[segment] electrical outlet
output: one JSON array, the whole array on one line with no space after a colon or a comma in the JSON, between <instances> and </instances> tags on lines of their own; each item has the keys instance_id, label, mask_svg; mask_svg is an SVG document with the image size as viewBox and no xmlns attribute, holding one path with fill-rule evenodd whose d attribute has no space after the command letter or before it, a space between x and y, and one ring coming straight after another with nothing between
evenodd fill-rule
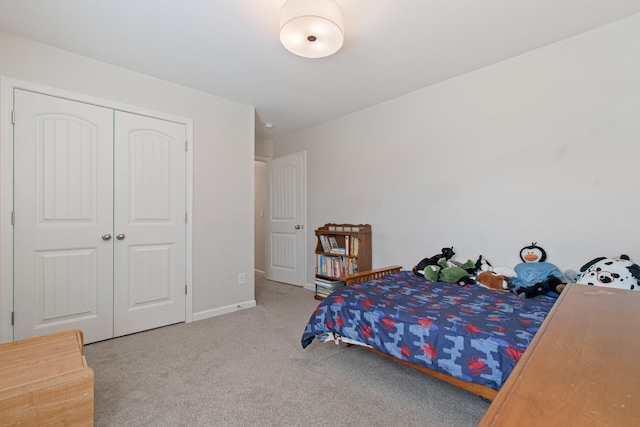
<instances>
[{"instance_id":1,"label":"electrical outlet","mask_svg":"<svg viewBox=\"0 0 640 427\"><path fill-rule=\"evenodd\" d=\"M246 277L245 273L239 273L238 276L238 284L246 284Z\"/></svg>"}]
</instances>

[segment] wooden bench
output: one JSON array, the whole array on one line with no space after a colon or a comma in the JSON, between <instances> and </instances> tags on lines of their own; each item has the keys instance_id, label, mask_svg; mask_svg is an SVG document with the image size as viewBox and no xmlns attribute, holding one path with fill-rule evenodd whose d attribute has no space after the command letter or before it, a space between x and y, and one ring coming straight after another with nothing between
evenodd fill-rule
<instances>
[{"instance_id":1,"label":"wooden bench","mask_svg":"<svg viewBox=\"0 0 640 427\"><path fill-rule=\"evenodd\" d=\"M0 344L0 425L75 426L92 426L94 414L94 376L83 354L83 335L81 330L72 330L38 337Z\"/></svg>"}]
</instances>

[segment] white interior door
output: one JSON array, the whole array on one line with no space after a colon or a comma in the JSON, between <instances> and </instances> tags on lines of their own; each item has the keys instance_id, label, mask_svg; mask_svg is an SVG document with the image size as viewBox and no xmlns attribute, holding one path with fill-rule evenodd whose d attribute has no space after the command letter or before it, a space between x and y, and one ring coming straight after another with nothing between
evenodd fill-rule
<instances>
[{"instance_id":1,"label":"white interior door","mask_svg":"<svg viewBox=\"0 0 640 427\"><path fill-rule=\"evenodd\" d=\"M298 154L271 160L268 164L269 193L267 231L267 268L266 275L267 279L301 286L304 285L305 254L304 205L304 154Z\"/></svg>"},{"instance_id":2,"label":"white interior door","mask_svg":"<svg viewBox=\"0 0 640 427\"><path fill-rule=\"evenodd\" d=\"M186 243L186 199L185 178L186 156L185 148L186 130L184 125L172 122L118 111L115 116L115 191L114 252L115 256L114 297L114 334L118 336L165 325L185 321L186 283L185 255Z\"/></svg>"},{"instance_id":3,"label":"white interior door","mask_svg":"<svg viewBox=\"0 0 640 427\"><path fill-rule=\"evenodd\" d=\"M113 226L113 110L20 90L15 90L14 105L16 117L14 132L14 340L79 327L92 342L113 337L113 239L109 239Z\"/></svg>"},{"instance_id":4,"label":"white interior door","mask_svg":"<svg viewBox=\"0 0 640 427\"><path fill-rule=\"evenodd\" d=\"M186 320L186 125L16 89L14 100L15 119L14 134L14 340L74 328L83 330L86 343L102 340Z\"/></svg>"}]
</instances>

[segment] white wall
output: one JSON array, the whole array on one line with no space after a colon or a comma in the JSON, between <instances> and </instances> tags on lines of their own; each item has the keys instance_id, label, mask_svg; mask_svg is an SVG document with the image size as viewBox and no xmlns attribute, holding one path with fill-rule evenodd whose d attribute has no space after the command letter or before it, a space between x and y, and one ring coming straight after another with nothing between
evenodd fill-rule
<instances>
[{"instance_id":1,"label":"white wall","mask_svg":"<svg viewBox=\"0 0 640 427\"><path fill-rule=\"evenodd\" d=\"M371 223L373 232L373 267L397 264L409 269L422 258L439 253L443 246L454 246L460 261L484 255L494 265L515 266L520 248L535 241L548 251L548 259L562 270L577 269L594 257L627 254L640 263L640 243L638 226L640 167L640 14L630 18L456 78L423 89L318 126L275 140L274 157L304 150L308 152L308 256L311 261L314 247L313 229L327 222ZM307 280L312 283L313 263L308 263Z\"/></svg>"},{"instance_id":2,"label":"white wall","mask_svg":"<svg viewBox=\"0 0 640 427\"><path fill-rule=\"evenodd\" d=\"M57 49L4 33L0 33L0 74L5 76L170 114L193 119L194 136L193 311L195 319L237 308L239 304L254 304L254 223L253 219L254 119L254 107L244 105ZM247 284L238 286L237 280L239 272L247 272Z\"/></svg>"},{"instance_id":3,"label":"white wall","mask_svg":"<svg viewBox=\"0 0 640 427\"><path fill-rule=\"evenodd\" d=\"M266 274L266 223L267 195L267 163L263 161L255 161L254 171L254 199L255 247L254 265L256 273Z\"/></svg>"},{"instance_id":4,"label":"white wall","mask_svg":"<svg viewBox=\"0 0 640 427\"><path fill-rule=\"evenodd\" d=\"M254 195L255 247L254 264L256 273L262 274L266 273L266 233L267 225L266 220L267 198L267 161L273 158L273 149L274 141L271 139L256 137L255 144L255 157L260 160L255 162L254 177Z\"/></svg>"},{"instance_id":5,"label":"white wall","mask_svg":"<svg viewBox=\"0 0 640 427\"><path fill-rule=\"evenodd\" d=\"M269 159L273 158L273 153L274 139L256 138L255 143L255 156L265 159Z\"/></svg>"}]
</instances>

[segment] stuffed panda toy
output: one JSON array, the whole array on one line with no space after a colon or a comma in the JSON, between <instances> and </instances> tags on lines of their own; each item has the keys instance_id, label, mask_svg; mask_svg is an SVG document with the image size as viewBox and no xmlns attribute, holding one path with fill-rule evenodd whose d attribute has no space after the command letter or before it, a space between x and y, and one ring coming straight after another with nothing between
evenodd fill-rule
<instances>
[{"instance_id":1,"label":"stuffed panda toy","mask_svg":"<svg viewBox=\"0 0 640 427\"><path fill-rule=\"evenodd\" d=\"M593 260L586 264L580 269L581 273L575 283L582 284L634 290L640 290L640 266L632 262L627 255L621 255L620 258L609 258L601 257Z\"/></svg>"}]
</instances>

